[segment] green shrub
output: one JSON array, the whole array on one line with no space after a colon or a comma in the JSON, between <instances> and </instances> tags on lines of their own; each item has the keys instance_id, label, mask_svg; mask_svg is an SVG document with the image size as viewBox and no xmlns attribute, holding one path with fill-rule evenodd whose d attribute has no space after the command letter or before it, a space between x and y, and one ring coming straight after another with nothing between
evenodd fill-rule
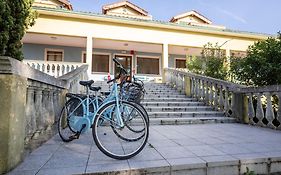
<instances>
[{"instance_id":1,"label":"green shrub","mask_svg":"<svg viewBox=\"0 0 281 175\"><path fill-rule=\"evenodd\" d=\"M256 43L248 48L247 55L244 59L231 59L230 73L232 74L233 81L243 83L241 84L259 86L272 85L281 84L281 78L280 74L281 70L281 36L279 32L277 39L271 37L266 40L256 42Z\"/></svg>"}]
</instances>

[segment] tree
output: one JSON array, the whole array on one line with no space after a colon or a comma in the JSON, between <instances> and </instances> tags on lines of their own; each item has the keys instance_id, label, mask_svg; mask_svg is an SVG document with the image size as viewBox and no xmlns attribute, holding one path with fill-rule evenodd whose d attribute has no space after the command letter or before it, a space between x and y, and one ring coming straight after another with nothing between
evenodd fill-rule
<instances>
[{"instance_id":1,"label":"tree","mask_svg":"<svg viewBox=\"0 0 281 175\"><path fill-rule=\"evenodd\" d=\"M21 40L29 26L30 26L34 25L36 16L36 12L32 10L31 5L32 7L33 0L1 0L0 3L0 55L3 55L12 57L16 59L21 60L23 59L23 55L21 49L22 45Z\"/></svg>"},{"instance_id":2,"label":"tree","mask_svg":"<svg viewBox=\"0 0 281 175\"><path fill-rule=\"evenodd\" d=\"M219 79L225 80L227 77L227 70L225 65L224 64L226 59L225 54L220 48L217 43L214 46L212 43L208 43L205 45L204 46L201 54L203 59L206 60L206 66L205 75L208 76Z\"/></svg>"},{"instance_id":3,"label":"tree","mask_svg":"<svg viewBox=\"0 0 281 175\"><path fill-rule=\"evenodd\" d=\"M221 79L225 80L227 75L227 70L224 64L225 62L225 55L224 53L217 44L214 45L210 43L207 43L207 44L203 46L203 49L201 53L201 57L194 57L189 61L187 63L187 67L190 71L208 76L219 79Z\"/></svg>"},{"instance_id":4,"label":"tree","mask_svg":"<svg viewBox=\"0 0 281 175\"><path fill-rule=\"evenodd\" d=\"M247 56L242 59L232 59L230 72L234 75L235 79L239 81L243 84L250 85L261 86L281 84L281 78L280 74L281 70L281 36L279 32L277 38L270 37L266 40L256 42L256 43L248 48Z\"/></svg>"}]
</instances>

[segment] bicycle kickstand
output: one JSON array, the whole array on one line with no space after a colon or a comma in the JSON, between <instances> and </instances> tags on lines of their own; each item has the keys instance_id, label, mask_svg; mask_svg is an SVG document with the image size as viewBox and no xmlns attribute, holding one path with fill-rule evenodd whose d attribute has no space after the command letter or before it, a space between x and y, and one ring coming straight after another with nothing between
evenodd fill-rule
<instances>
[{"instance_id":1,"label":"bicycle kickstand","mask_svg":"<svg viewBox=\"0 0 281 175\"><path fill-rule=\"evenodd\" d=\"M83 124L80 130L80 131L77 132L73 135L69 137L70 139L74 140L75 139L79 139L80 135L82 131L86 126L86 124Z\"/></svg>"}]
</instances>

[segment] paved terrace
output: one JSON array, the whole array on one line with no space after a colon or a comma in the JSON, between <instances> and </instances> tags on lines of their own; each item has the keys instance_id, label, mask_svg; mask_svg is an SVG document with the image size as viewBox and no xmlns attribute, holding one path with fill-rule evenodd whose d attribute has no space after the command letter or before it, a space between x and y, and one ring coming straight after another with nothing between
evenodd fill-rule
<instances>
[{"instance_id":1,"label":"paved terrace","mask_svg":"<svg viewBox=\"0 0 281 175\"><path fill-rule=\"evenodd\" d=\"M33 152L15 169L8 174L13 175L30 175L35 174L42 175L85 174L83 173L96 174L112 174L108 172L119 171L120 174L179 174L218 175L222 174L231 175L237 175L245 172L247 167L259 174L267 174L270 172L281 172L281 132L275 130L245 125L239 124L200 124L196 125L160 126L151 126L149 142L144 150L137 156L128 160L121 161L112 159L102 154L93 142L92 136L90 132L81 136L79 140L75 140L70 143L63 143L57 135Z\"/></svg>"}]
</instances>

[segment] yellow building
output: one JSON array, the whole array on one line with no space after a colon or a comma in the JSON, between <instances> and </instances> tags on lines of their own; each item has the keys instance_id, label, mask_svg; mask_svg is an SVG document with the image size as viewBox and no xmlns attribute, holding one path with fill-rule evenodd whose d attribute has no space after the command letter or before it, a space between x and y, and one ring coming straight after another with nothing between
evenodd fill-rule
<instances>
[{"instance_id":1,"label":"yellow building","mask_svg":"<svg viewBox=\"0 0 281 175\"><path fill-rule=\"evenodd\" d=\"M203 45L209 42L218 44L225 52L228 57L232 54L244 54L247 48L256 41L266 39L268 35L255 33L230 30L223 26L213 24L212 21L195 11L191 11L174 17L168 22L154 20L152 16L145 10L127 1L123 1L103 6L102 9L102 14L87 12L72 11L72 5L66 0L35 0L34 7L39 14L35 25L29 29L23 39L23 51L26 62L34 63L34 67L38 68L43 65L50 64L52 68L48 67L48 71L56 71L60 69L54 66L63 65L76 66L85 63L90 64L88 72L91 79L104 79L109 72L113 76L117 71L111 59L116 57L131 73L146 79L161 78L163 68L170 67L184 67L186 58L190 56L200 56ZM53 75L58 76L58 71Z\"/></svg>"}]
</instances>

